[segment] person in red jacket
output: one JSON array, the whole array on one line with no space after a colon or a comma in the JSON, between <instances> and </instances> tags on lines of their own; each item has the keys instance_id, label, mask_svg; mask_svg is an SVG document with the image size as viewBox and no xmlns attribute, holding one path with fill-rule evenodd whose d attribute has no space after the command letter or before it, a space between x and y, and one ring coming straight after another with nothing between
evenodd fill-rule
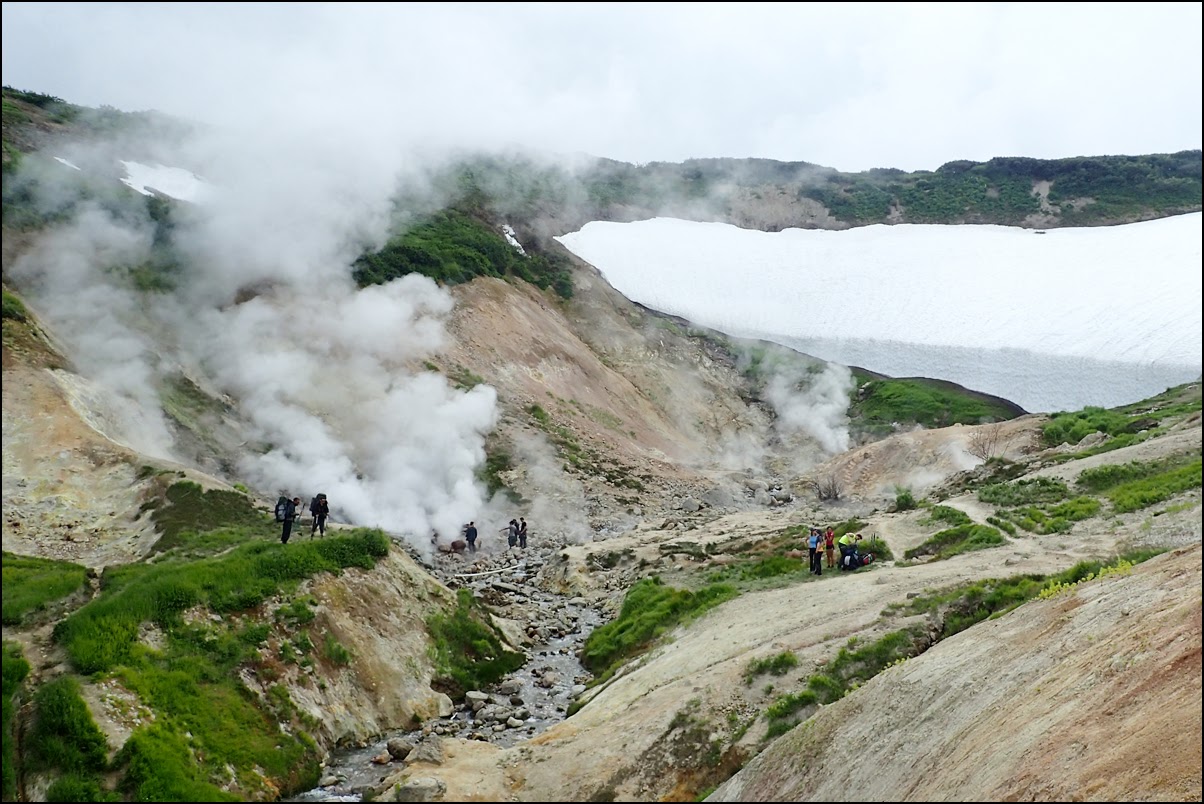
<instances>
[{"instance_id":1,"label":"person in red jacket","mask_svg":"<svg viewBox=\"0 0 1204 804\"><path fill-rule=\"evenodd\" d=\"M824 544L825 548L826 564L828 568L833 568L836 566L835 561L835 539L833 527L828 527L826 531Z\"/></svg>"}]
</instances>

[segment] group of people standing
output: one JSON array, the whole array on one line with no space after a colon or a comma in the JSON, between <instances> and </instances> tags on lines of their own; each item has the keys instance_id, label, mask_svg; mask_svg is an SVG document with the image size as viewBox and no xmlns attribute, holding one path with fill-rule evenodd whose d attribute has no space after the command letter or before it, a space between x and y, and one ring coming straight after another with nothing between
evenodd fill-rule
<instances>
[{"instance_id":1,"label":"group of people standing","mask_svg":"<svg viewBox=\"0 0 1204 804\"><path fill-rule=\"evenodd\" d=\"M511 519L507 526L502 528L500 532L506 534L508 547L518 547L523 549L527 548L527 524L524 516L517 520ZM471 552L475 553L477 550L478 530L473 520L464 526L462 531L467 548Z\"/></svg>"},{"instance_id":2,"label":"group of people standing","mask_svg":"<svg viewBox=\"0 0 1204 804\"><path fill-rule=\"evenodd\" d=\"M812 527L808 539L808 545L811 574L821 575L826 559L826 567L830 569L838 566L835 557L835 550L838 545L841 551L842 558L849 553L857 553L857 543L863 539L861 534L846 533L836 539L833 527L829 527L825 530L821 528Z\"/></svg>"},{"instance_id":3,"label":"group of people standing","mask_svg":"<svg viewBox=\"0 0 1204 804\"><path fill-rule=\"evenodd\" d=\"M511 519L507 527L502 529L502 532L507 534L507 539L508 547L513 547L517 546L522 549L527 548L527 524L525 518L520 518L520 520Z\"/></svg>"},{"instance_id":4,"label":"group of people standing","mask_svg":"<svg viewBox=\"0 0 1204 804\"><path fill-rule=\"evenodd\" d=\"M286 495L280 498L276 506L275 514L276 520L282 524L281 540L282 544L287 544L291 535L295 521L300 517L301 505L301 497L295 497L290 500ZM329 511L329 506L326 493L319 493L311 501L309 510L312 517L311 540L316 532L324 538Z\"/></svg>"}]
</instances>

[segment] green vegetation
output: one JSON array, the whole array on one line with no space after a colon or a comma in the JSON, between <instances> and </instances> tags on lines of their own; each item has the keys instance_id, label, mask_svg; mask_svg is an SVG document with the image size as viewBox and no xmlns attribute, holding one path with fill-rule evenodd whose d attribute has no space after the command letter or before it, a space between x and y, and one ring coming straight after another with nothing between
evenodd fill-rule
<instances>
[{"instance_id":1,"label":"green vegetation","mask_svg":"<svg viewBox=\"0 0 1204 804\"><path fill-rule=\"evenodd\" d=\"M706 577L709 583L728 583L745 585L749 582L782 577L789 581L805 580L804 574L808 569L806 560L780 555L768 555L760 558L738 562L721 567L708 573Z\"/></svg>"},{"instance_id":2,"label":"green vegetation","mask_svg":"<svg viewBox=\"0 0 1204 804\"><path fill-rule=\"evenodd\" d=\"M523 665L524 656L506 649L499 633L476 603L470 590L460 589L457 593L457 606L450 614L438 614L431 617L426 626L434 642L433 653L436 670L431 686L461 700L466 692L484 688Z\"/></svg>"},{"instance_id":3,"label":"green vegetation","mask_svg":"<svg viewBox=\"0 0 1204 804\"><path fill-rule=\"evenodd\" d=\"M11 293L7 290L3 290L2 295L2 319L11 319L23 322L27 320L27 312L24 304L16 295Z\"/></svg>"},{"instance_id":4,"label":"green vegetation","mask_svg":"<svg viewBox=\"0 0 1204 804\"><path fill-rule=\"evenodd\" d=\"M155 551L163 551L187 545L195 549L210 552L245 542L263 532L272 520L265 513L255 508L252 500L243 493L216 489L205 491L199 484L189 481L181 481L173 484L160 497L144 505L144 509L153 509L152 517L157 529L162 535L155 547Z\"/></svg>"},{"instance_id":5,"label":"green vegetation","mask_svg":"<svg viewBox=\"0 0 1204 804\"><path fill-rule=\"evenodd\" d=\"M954 424L977 424L1008 420L1022 414L1023 410L1010 403L970 392L952 383L923 379L874 379L861 384L850 406L849 415L858 428L881 434L890 433L897 423L917 423L930 428L950 426Z\"/></svg>"},{"instance_id":6,"label":"green vegetation","mask_svg":"<svg viewBox=\"0 0 1204 804\"><path fill-rule=\"evenodd\" d=\"M911 490L907 488L896 487L896 497L893 510L896 512L901 512L917 508L917 503Z\"/></svg>"},{"instance_id":7,"label":"green vegetation","mask_svg":"<svg viewBox=\"0 0 1204 804\"><path fill-rule=\"evenodd\" d=\"M985 525L969 524L943 530L935 534L920 545L904 551L904 558L909 559L931 556L933 560L943 560L962 553L989 548L1004 543L1005 539L997 529Z\"/></svg>"},{"instance_id":8,"label":"green vegetation","mask_svg":"<svg viewBox=\"0 0 1204 804\"><path fill-rule=\"evenodd\" d=\"M1004 579L986 579L918 596L904 603L891 605L883 614L900 612L906 615L935 614L941 620L941 639L957 633L981 621L1007 613L1023 603L1040 596L1043 589L1064 587L1090 577L1099 577L1108 567L1137 564L1163 552L1158 550L1142 550L1127 553L1107 561L1090 561L1080 562L1066 571L1050 576L1027 574Z\"/></svg>"},{"instance_id":9,"label":"green vegetation","mask_svg":"<svg viewBox=\"0 0 1204 804\"><path fill-rule=\"evenodd\" d=\"M840 220L858 224L884 223L892 209L898 208L907 223L946 223L958 221L1018 225L1041 208L1033 182L1050 181L1048 201L1065 225L1089 225L1151 216L1156 209L1167 215L1200 209L1201 201L1200 151L1185 151L1180 153L1133 156L1078 157L1054 160L1002 157L979 163L964 160L947 163L934 171L905 172L880 168L857 174L835 174L826 182L803 188L799 194L820 201Z\"/></svg>"},{"instance_id":10,"label":"green vegetation","mask_svg":"<svg viewBox=\"0 0 1204 804\"><path fill-rule=\"evenodd\" d=\"M315 744L305 731L310 725L295 709L249 697L236 672L245 666L269 679L279 666L258 651L274 628L270 623L247 623L241 614L320 572L337 572L346 567L370 568L389 551L389 539L378 530L358 529L341 536L286 546L260 540L236 547L220 555L188 560L185 547L167 551L156 562L110 568L103 576L101 595L57 624L54 635L79 673L110 673L157 714L154 725L137 730L116 759L113 768L120 773L122 789L138 800L236 800L212 782L233 776L238 789L253 797L275 788L289 793L316 784L320 758ZM295 601L284 608L277 628L295 627L307 620L305 606ZM149 629L162 635L150 646L141 636ZM216 613L220 618L187 615L191 610ZM297 635L293 643L312 646L307 635Z\"/></svg>"},{"instance_id":11,"label":"green vegetation","mask_svg":"<svg viewBox=\"0 0 1204 804\"><path fill-rule=\"evenodd\" d=\"M1014 535L1017 526L1027 531L1042 534L1069 532L1074 522L1095 516L1102 509L1098 501L1088 497L1070 498L1070 491L1065 482L1058 478L1036 477L1005 483L992 484L981 488L977 496L982 501L1010 508L999 510L988 522Z\"/></svg>"},{"instance_id":12,"label":"green vegetation","mask_svg":"<svg viewBox=\"0 0 1204 804\"><path fill-rule=\"evenodd\" d=\"M1142 509L1164 501L1174 495L1193 488L1201 488L1201 458L1196 458L1192 463L1151 476L1121 484L1109 490L1106 495L1112 503L1114 512L1125 513Z\"/></svg>"},{"instance_id":13,"label":"green vegetation","mask_svg":"<svg viewBox=\"0 0 1204 804\"><path fill-rule=\"evenodd\" d=\"M953 526L967 525L972 524L972 519L961 510L946 506L936 505L929 508L929 521L933 523L942 523Z\"/></svg>"},{"instance_id":14,"label":"green vegetation","mask_svg":"<svg viewBox=\"0 0 1204 804\"><path fill-rule=\"evenodd\" d=\"M770 705L765 715L769 723L767 737L772 738L788 731L799 722L798 712L814 705L832 703L898 661L918 655L928 648L930 644L922 626L912 626L885 635L871 644L859 648L857 638L850 639L847 645L841 648L836 657L824 667L823 672L809 676L804 690L783 696Z\"/></svg>"},{"instance_id":15,"label":"green vegetation","mask_svg":"<svg viewBox=\"0 0 1204 804\"><path fill-rule=\"evenodd\" d=\"M1133 436L1144 430L1150 430L1158 427L1159 421L1146 415L1130 415L1119 411L1089 406L1075 412L1060 412L1052 414L1050 420L1042 426L1042 439L1047 446L1056 446L1063 443L1077 444L1084 438L1093 433L1103 433L1112 437Z\"/></svg>"},{"instance_id":16,"label":"green vegetation","mask_svg":"<svg viewBox=\"0 0 1204 804\"><path fill-rule=\"evenodd\" d=\"M68 562L16 555L8 552L3 552L2 620L5 626L20 624L28 614L46 609L47 605L70 595L84 586L87 579L87 569L83 566Z\"/></svg>"},{"instance_id":17,"label":"green vegetation","mask_svg":"<svg viewBox=\"0 0 1204 804\"><path fill-rule=\"evenodd\" d=\"M628 591L618 618L594 630L586 640L581 653L581 663L596 676L598 681L606 680L622 662L649 648L657 638L674 627L702 614L725 601L737 597L738 591L728 584L713 584L696 591L676 589L667 585L658 577L654 576L637 581Z\"/></svg>"},{"instance_id":18,"label":"green vegetation","mask_svg":"<svg viewBox=\"0 0 1204 804\"><path fill-rule=\"evenodd\" d=\"M19 697L24 682L30 671L30 666L24 659L19 643L5 641L3 645L2 664L2 733L0 737L2 744L3 770L3 801L17 801L16 742L14 732L14 718L19 706Z\"/></svg>"},{"instance_id":19,"label":"green vegetation","mask_svg":"<svg viewBox=\"0 0 1204 804\"><path fill-rule=\"evenodd\" d=\"M1013 506L1032 505L1058 502L1067 498L1070 493L1064 481L1057 478L1045 477L1036 477L1008 483L1001 483L989 485L980 489L977 496L980 501L1000 506Z\"/></svg>"},{"instance_id":20,"label":"green vegetation","mask_svg":"<svg viewBox=\"0 0 1204 804\"><path fill-rule=\"evenodd\" d=\"M494 228L472 215L453 209L444 209L392 239L378 252L363 255L356 260L353 275L360 286L385 283L410 273L423 274L443 284L454 285L470 281L479 276L516 277L543 289L550 287L563 298L571 298L572 286L567 261L532 252L521 254Z\"/></svg>"},{"instance_id":21,"label":"green vegetation","mask_svg":"<svg viewBox=\"0 0 1204 804\"><path fill-rule=\"evenodd\" d=\"M1030 532L1041 534L1068 532L1074 523L1098 515L1103 509L1102 501L1093 496L1071 497L1071 491L1065 482L1056 478L1038 477L1007 483L992 484L981 488L978 494L980 500L1002 506L988 522L1014 535L1016 526ZM1104 494L1114 513L1126 513L1160 503L1184 491L1201 486L1201 460L1193 454L1185 454L1154 461L1106 465L1086 470L1075 481L1076 488L1094 495Z\"/></svg>"},{"instance_id":22,"label":"green vegetation","mask_svg":"<svg viewBox=\"0 0 1204 804\"><path fill-rule=\"evenodd\" d=\"M205 605L219 614L243 611L264 601L287 584L324 572L336 572L346 567L370 568L389 552L389 539L379 530L357 529L344 536L286 546L261 541L245 544L219 556L191 561L166 561L108 569L102 579L102 595L57 624L54 632L56 640L63 644L74 666L84 674L106 671L134 659L140 653L134 650L141 623L153 623L169 629L181 626L180 613L195 606Z\"/></svg>"},{"instance_id":23,"label":"green vegetation","mask_svg":"<svg viewBox=\"0 0 1204 804\"><path fill-rule=\"evenodd\" d=\"M33 697L35 712L33 723L22 745L23 762L32 770L54 770L84 774L97 773L106 768L108 747L105 738L93 720L86 704L80 695L79 683L72 677L62 676L42 685Z\"/></svg>"},{"instance_id":24,"label":"green vegetation","mask_svg":"<svg viewBox=\"0 0 1204 804\"><path fill-rule=\"evenodd\" d=\"M798 657L792 652L787 651L768 658L753 660L745 669L743 677L746 684L751 685L757 677L766 673L777 676L781 676L798 666Z\"/></svg>"},{"instance_id":25,"label":"green vegetation","mask_svg":"<svg viewBox=\"0 0 1204 804\"><path fill-rule=\"evenodd\" d=\"M501 477L502 473L510 471L513 467L511 455L507 451L499 447L487 448L485 462L477 471L477 479L483 482L490 497L500 492L504 492L510 501L516 503L520 502L521 498Z\"/></svg>"}]
</instances>

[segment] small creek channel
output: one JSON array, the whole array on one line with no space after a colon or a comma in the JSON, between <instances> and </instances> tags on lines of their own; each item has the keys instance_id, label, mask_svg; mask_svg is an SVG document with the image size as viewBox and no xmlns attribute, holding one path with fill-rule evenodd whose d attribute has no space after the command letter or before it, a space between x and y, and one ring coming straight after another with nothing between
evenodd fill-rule
<instances>
[{"instance_id":1,"label":"small creek channel","mask_svg":"<svg viewBox=\"0 0 1204 804\"><path fill-rule=\"evenodd\" d=\"M419 756L426 746L437 745L439 736L484 740L506 748L535 736L565 718L572 702L582 693L590 676L577 659L586 638L605 618L582 598L568 598L539 589L535 581L544 562L561 547L553 544L540 549L510 550L494 557L479 554L469 559L459 556L437 555L432 572L451 588L469 588L498 615L520 623L532 644L526 648L527 663L489 689L470 692L466 702L458 705L452 715L426 721L421 728L387 733L372 741L332 752L322 772L323 785L286 800L302 802L361 801L364 790L373 789L405 765L399 761L381 762L389 756L389 741L398 738L416 747L413 756Z\"/></svg>"}]
</instances>

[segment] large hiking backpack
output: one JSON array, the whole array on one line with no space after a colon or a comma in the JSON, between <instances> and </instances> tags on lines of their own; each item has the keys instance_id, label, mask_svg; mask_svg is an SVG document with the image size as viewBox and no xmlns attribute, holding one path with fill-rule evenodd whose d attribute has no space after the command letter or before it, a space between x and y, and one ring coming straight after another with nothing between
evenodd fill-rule
<instances>
[{"instance_id":1,"label":"large hiking backpack","mask_svg":"<svg viewBox=\"0 0 1204 804\"><path fill-rule=\"evenodd\" d=\"M277 522L284 522L287 518L290 501L286 496L280 496L275 507L275 518Z\"/></svg>"}]
</instances>

